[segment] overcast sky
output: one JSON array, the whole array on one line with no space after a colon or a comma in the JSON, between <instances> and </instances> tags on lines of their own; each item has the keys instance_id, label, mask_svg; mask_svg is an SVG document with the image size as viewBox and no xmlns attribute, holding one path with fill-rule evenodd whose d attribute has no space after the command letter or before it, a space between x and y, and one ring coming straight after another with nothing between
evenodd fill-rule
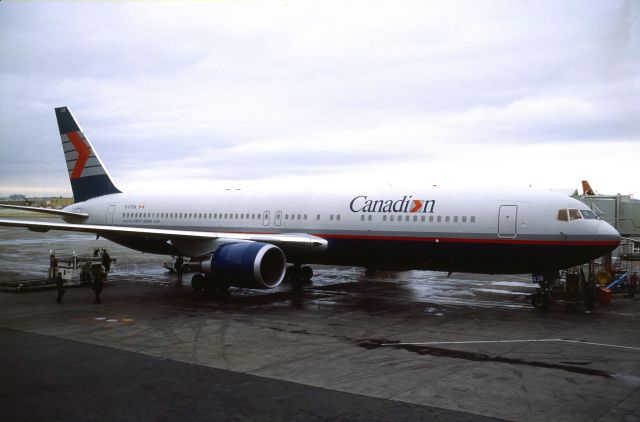
<instances>
[{"instance_id":1,"label":"overcast sky","mask_svg":"<svg viewBox=\"0 0 640 422\"><path fill-rule=\"evenodd\" d=\"M121 190L156 191L220 186L259 187L267 184L287 189L325 189L377 185L396 188L455 184L577 188L584 177L601 193L640 193L640 1L553 1L281 2L20 2L0 1L0 194L71 194L53 109L57 106L69 105Z\"/></svg>"}]
</instances>

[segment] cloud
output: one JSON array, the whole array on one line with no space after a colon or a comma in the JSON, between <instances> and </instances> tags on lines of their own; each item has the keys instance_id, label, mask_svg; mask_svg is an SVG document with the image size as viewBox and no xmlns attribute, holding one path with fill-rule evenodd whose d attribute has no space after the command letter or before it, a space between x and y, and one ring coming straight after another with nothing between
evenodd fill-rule
<instances>
[{"instance_id":1,"label":"cloud","mask_svg":"<svg viewBox=\"0 0 640 422\"><path fill-rule=\"evenodd\" d=\"M202 178L210 183L284 184L358 184L370 179L382 184L395 178L502 183L501 173L524 185L576 186L582 178L601 179L600 191L638 192L638 184L600 167L604 156L612 163L620 158L640 159L640 38L638 28L638 3L627 1L585 4L578 2L455 2L445 4L418 2L229 3L221 2L107 2L75 4L60 2L0 2L0 96L0 193L13 193L22 186L53 193L69 191L52 107L69 105L115 177L135 187L149 185L197 185Z\"/></svg>"}]
</instances>

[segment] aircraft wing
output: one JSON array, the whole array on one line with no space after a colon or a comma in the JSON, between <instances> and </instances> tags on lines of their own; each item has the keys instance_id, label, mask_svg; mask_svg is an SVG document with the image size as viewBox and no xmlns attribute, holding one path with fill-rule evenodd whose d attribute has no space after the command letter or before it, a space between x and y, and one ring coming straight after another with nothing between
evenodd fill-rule
<instances>
[{"instance_id":1,"label":"aircraft wing","mask_svg":"<svg viewBox=\"0 0 640 422\"><path fill-rule=\"evenodd\" d=\"M55 215L63 217L77 217L86 218L90 215L86 213L78 213L56 209L16 205L0 204L0 208L4 208L21 210L25 211L42 213Z\"/></svg>"},{"instance_id":2,"label":"aircraft wing","mask_svg":"<svg viewBox=\"0 0 640 422\"><path fill-rule=\"evenodd\" d=\"M327 241L322 238L308 234L287 233L283 234L248 233L237 233L179 230L150 228L127 227L121 226L56 223L35 221L0 219L0 226L22 227L37 232L45 232L51 230L69 231L91 233L106 237L113 236L132 237L164 239L173 243L185 245L191 241L203 245L213 245L212 241L257 241L284 247L289 247L321 251L327 249Z\"/></svg>"}]
</instances>

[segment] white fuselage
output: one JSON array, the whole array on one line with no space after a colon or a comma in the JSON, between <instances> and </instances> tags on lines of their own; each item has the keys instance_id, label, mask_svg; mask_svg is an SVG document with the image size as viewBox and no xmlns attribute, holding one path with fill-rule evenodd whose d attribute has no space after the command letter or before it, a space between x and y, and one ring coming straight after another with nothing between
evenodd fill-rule
<instances>
[{"instance_id":1,"label":"white fuselage","mask_svg":"<svg viewBox=\"0 0 640 422\"><path fill-rule=\"evenodd\" d=\"M66 210L87 213L91 216L82 223L130 227L237 233L302 233L311 234L328 240L329 248L320 254L304 255L285 250L289 262L338 264L385 268L418 268L459 271L501 273L543 271L552 268L565 268L602 255L620 240L618 233L606 222L589 218L559 220L560 210L589 210L585 205L574 199L553 193L532 190L512 191L507 190L479 191L449 190L437 186L417 192L355 192L351 195L250 193L239 190L224 190L197 197L147 197L128 194L111 194L72 205ZM115 237L111 239L144 252L175 254L184 254L174 247L138 238Z\"/></svg>"}]
</instances>

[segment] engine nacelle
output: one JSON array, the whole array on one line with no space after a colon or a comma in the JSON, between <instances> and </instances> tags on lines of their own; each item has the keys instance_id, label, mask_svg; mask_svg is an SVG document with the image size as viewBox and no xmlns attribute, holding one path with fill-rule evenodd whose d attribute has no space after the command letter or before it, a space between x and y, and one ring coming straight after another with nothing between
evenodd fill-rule
<instances>
[{"instance_id":1,"label":"engine nacelle","mask_svg":"<svg viewBox=\"0 0 640 422\"><path fill-rule=\"evenodd\" d=\"M274 245L257 242L240 242L221 245L215 250L210 259L201 262L201 268L203 272L231 286L266 289L277 287L284 278L286 270L286 259L283 251Z\"/></svg>"}]
</instances>

